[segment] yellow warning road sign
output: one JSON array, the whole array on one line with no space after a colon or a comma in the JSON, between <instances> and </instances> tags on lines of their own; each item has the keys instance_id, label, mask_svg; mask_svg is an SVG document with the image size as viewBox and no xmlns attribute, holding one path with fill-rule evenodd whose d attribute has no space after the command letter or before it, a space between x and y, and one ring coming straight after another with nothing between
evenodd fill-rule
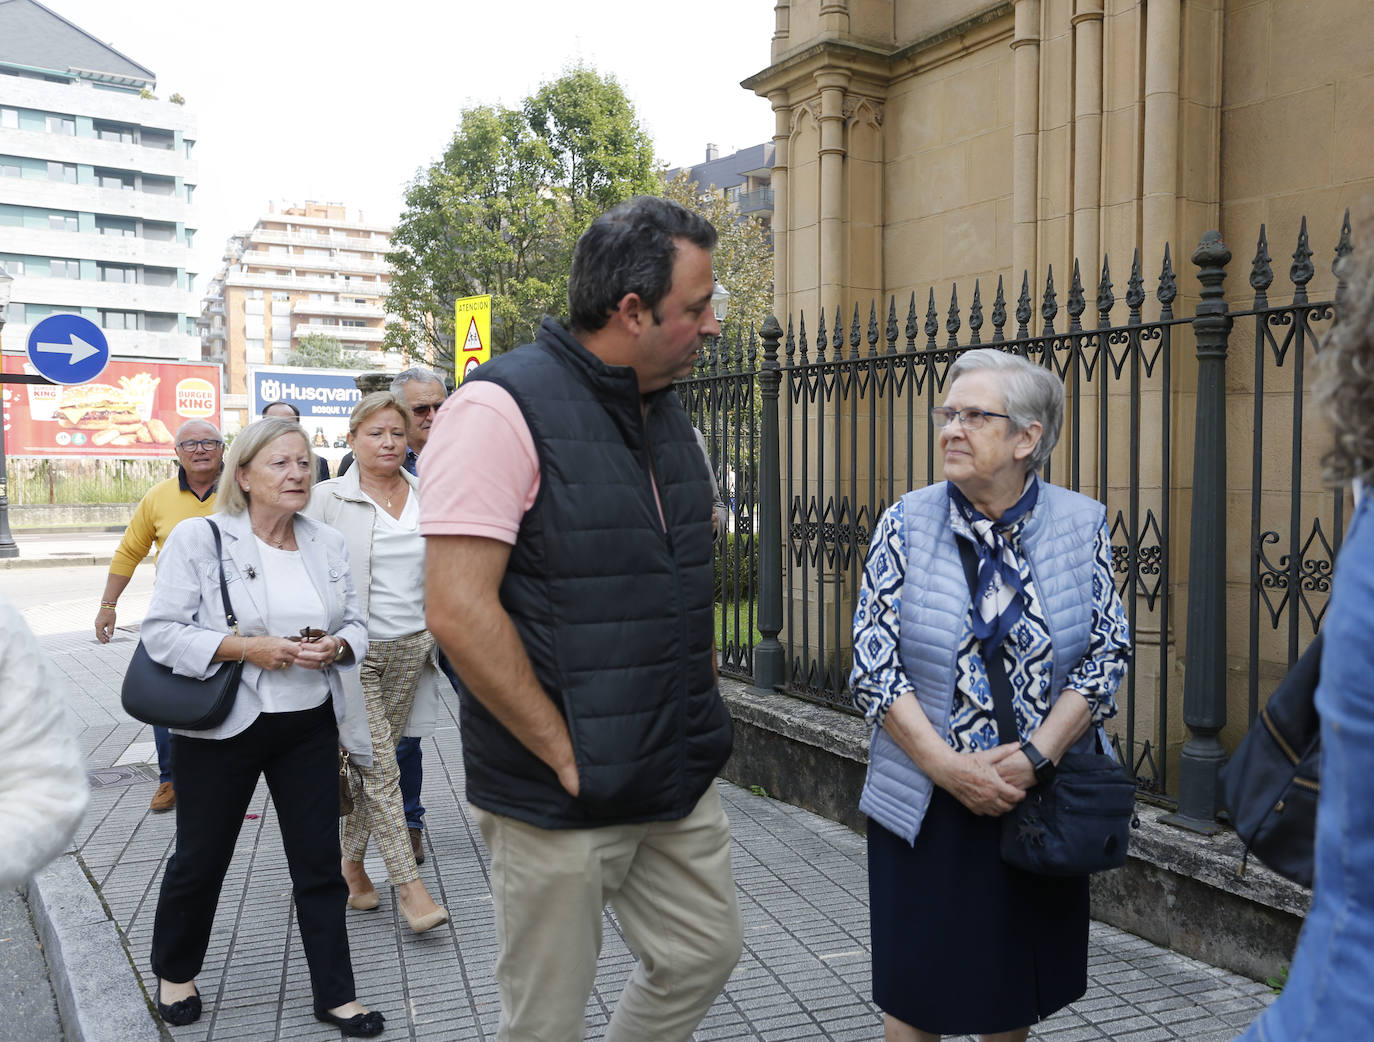
<instances>
[{"instance_id":1,"label":"yellow warning road sign","mask_svg":"<svg viewBox=\"0 0 1374 1042\"><path fill-rule=\"evenodd\" d=\"M480 295L457 299L455 306L455 333L456 337L455 382L460 385L468 374L479 365L489 360L491 356L490 326L491 322L491 295Z\"/></svg>"}]
</instances>

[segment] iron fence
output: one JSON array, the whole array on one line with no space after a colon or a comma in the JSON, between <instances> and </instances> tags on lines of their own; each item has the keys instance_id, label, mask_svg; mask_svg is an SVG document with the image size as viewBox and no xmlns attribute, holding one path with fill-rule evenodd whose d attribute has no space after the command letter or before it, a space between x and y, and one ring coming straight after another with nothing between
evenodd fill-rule
<instances>
[{"instance_id":1,"label":"iron fence","mask_svg":"<svg viewBox=\"0 0 1374 1042\"><path fill-rule=\"evenodd\" d=\"M771 317L757 333L727 332L678 388L699 426L731 509L732 531L719 552L723 672L848 712L851 619L869 539L883 511L908 489L937 480L938 437L928 411L942 400L954 359L977 346L1012 351L1054 370L1066 382L1066 424L1045 477L1106 503L1117 583L1131 623L1134 653L1113 735L1143 790L1181 796L1181 816L1195 824L1211 818L1230 686L1249 719L1320 626L1347 511L1343 498L1319 485L1320 439L1304 429L1308 368L1334 313L1334 301L1307 299L1314 271L1305 218L1288 274L1292 297L1284 304L1268 300L1275 282L1263 227L1248 277L1253 296L1232 312L1221 287L1231 255L1217 233L1209 231L1191 257L1201 289L1194 315L1175 315L1178 281L1169 247L1149 285L1136 253L1120 299L1106 258L1094 287L1075 264L1062 308L1052 270L1034 295L1026 274L1013 301L999 278L985 317L982 283L975 282L965 310L956 285L945 308L930 290L921 309L914 292L900 309L896 298L854 306L848 319L822 311L811 333L804 315L789 317L785 331ZM1348 213L1335 252L1337 262L1352 249ZM1232 523L1248 500L1250 528Z\"/></svg>"}]
</instances>

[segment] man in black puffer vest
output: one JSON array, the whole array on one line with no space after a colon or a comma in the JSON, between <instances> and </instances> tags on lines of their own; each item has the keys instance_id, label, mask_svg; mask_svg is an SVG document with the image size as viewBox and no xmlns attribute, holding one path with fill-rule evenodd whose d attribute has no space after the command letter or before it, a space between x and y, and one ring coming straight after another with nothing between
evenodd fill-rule
<instances>
[{"instance_id":1,"label":"man in black puffer vest","mask_svg":"<svg viewBox=\"0 0 1374 1042\"><path fill-rule=\"evenodd\" d=\"M570 329L546 318L535 340L476 369L440 412L421 464L422 532L427 538L427 622L457 672L468 799L489 850L500 952L501 1039L579 1041L600 947L603 907L609 901L638 960L605 1036L608 1042L688 1040L738 961L741 943L727 823L713 779L731 750L732 724L715 682L711 496L710 473L671 381L688 374L705 337L719 332L712 310L714 229L707 221L666 200L640 196L599 217L576 244L569 289Z\"/></svg>"}]
</instances>

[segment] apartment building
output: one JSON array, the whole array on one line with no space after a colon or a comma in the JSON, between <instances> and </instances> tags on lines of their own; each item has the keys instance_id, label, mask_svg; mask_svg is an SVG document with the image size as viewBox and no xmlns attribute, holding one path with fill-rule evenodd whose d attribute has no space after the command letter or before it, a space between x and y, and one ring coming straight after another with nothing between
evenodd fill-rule
<instances>
[{"instance_id":1,"label":"apartment building","mask_svg":"<svg viewBox=\"0 0 1374 1042\"><path fill-rule=\"evenodd\" d=\"M196 329L193 262L196 124L184 105L154 98L156 75L34 0L5 0L0 3L0 262L15 279L5 338L8 348L22 347L32 326L54 312L77 312L103 327L114 356L161 359L200 358Z\"/></svg>"},{"instance_id":2,"label":"apartment building","mask_svg":"<svg viewBox=\"0 0 1374 1042\"><path fill-rule=\"evenodd\" d=\"M362 213L352 219L342 204L309 202L268 211L250 231L228 239L223 269L210 283L198 324L208 359L223 362L227 409L244 406L249 365L282 364L304 335L317 334L336 338L347 351L365 353L384 368L399 368L401 360L382 353L385 321L383 306L392 270L384 258L390 247L390 227L365 222Z\"/></svg>"},{"instance_id":3,"label":"apartment building","mask_svg":"<svg viewBox=\"0 0 1374 1042\"><path fill-rule=\"evenodd\" d=\"M669 169L665 176L669 182L683 172L703 190L711 190L724 195L739 214L760 220L771 229L773 213L772 169L775 161L775 146L771 141L756 145L722 156L719 147L713 143L706 146L704 162L688 167Z\"/></svg>"}]
</instances>

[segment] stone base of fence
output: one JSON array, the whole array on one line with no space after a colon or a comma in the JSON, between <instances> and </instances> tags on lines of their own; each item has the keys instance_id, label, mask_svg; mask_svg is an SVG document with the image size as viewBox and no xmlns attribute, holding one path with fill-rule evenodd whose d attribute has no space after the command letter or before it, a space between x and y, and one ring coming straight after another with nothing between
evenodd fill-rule
<instances>
[{"instance_id":1,"label":"stone base of fence","mask_svg":"<svg viewBox=\"0 0 1374 1042\"><path fill-rule=\"evenodd\" d=\"M1142 803L1139 807L1141 827L1133 832L1130 859L1124 868L1095 876L1092 882L1092 917L1200 960L1261 980L1290 963L1311 893L1269 871L1251 858L1241 879L1236 876L1244 852L1238 839L1229 829L1207 838L1160 823L1165 811ZM866 824L856 808L867 763L868 727L861 719L784 695L758 692L742 682L722 677L720 687L735 720L735 749L722 774L733 783L761 788L768 796L816 812L862 832Z\"/></svg>"}]
</instances>

